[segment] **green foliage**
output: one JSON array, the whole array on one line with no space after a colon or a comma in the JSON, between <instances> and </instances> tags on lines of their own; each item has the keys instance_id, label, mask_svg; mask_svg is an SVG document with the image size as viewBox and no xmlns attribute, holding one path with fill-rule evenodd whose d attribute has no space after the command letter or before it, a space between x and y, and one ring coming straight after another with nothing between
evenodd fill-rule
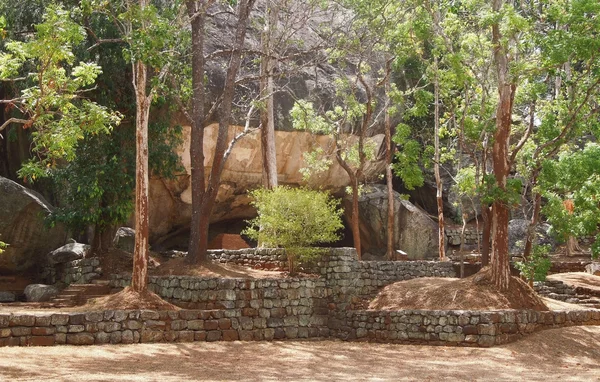
<instances>
[{"instance_id":1,"label":"green foliage","mask_svg":"<svg viewBox=\"0 0 600 382\"><path fill-rule=\"evenodd\" d=\"M110 135L87 135L78 147L76 159L53 172L53 178L57 189L61 190L60 206L52 214L51 221L64 223L75 232L80 232L90 225L94 225L101 231L109 227L125 223L133 212L134 208L132 196L135 188L135 154L134 131L133 126L120 126ZM179 158L174 149L182 142L180 126L170 127L167 120L149 124L149 168L154 175L170 178L177 172L183 171Z\"/></svg>"},{"instance_id":2,"label":"green foliage","mask_svg":"<svg viewBox=\"0 0 600 382\"><path fill-rule=\"evenodd\" d=\"M552 265L551 261L548 256L551 249L549 245L534 245L532 251L530 258L515 262L515 266L520 272L523 277L530 281L545 281L548 273Z\"/></svg>"},{"instance_id":3,"label":"green foliage","mask_svg":"<svg viewBox=\"0 0 600 382\"><path fill-rule=\"evenodd\" d=\"M248 222L250 226L243 232L249 237L267 246L286 248L287 255L307 259L315 256L318 252L308 247L318 244L328 243L339 239L338 231L343 228L341 217L343 212L339 205L339 201L331 198L327 193L319 191L300 188L292 188L285 186L280 186L271 190L261 189L250 192L254 200L252 204L258 210L258 217Z\"/></svg>"},{"instance_id":4,"label":"green foliage","mask_svg":"<svg viewBox=\"0 0 600 382\"><path fill-rule=\"evenodd\" d=\"M6 242L0 241L0 254L2 254L8 245L8 244L4 243Z\"/></svg>"},{"instance_id":5,"label":"green foliage","mask_svg":"<svg viewBox=\"0 0 600 382\"><path fill-rule=\"evenodd\" d=\"M100 67L92 62L80 62L75 65L74 46L83 42L86 34L81 26L72 21L70 13L59 6L48 6L42 22L35 26L36 34L27 42L7 41L0 55L0 80L12 80L22 74L25 86L10 103L25 128L32 128L33 151L37 156L25 163L18 174L25 179L31 181L48 175L48 170L61 160L69 161L74 159L77 142L87 134L104 134L120 123L121 115L85 98L84 93L95 81L101 71Z\"/></svg>"},{"instance_id":6,"label":"green foliage","mask_svg":"<svg viewBox=\"0 0 600 382\"><path fill-rule=\"evenodd\" d=\"M547 202L541 210L552 225L554 233L563 240L567 240L568 236L579 237L589 236L597 234L600 217L600 207L598 199L600 192L600 146L596 143L588 143L582 150L576 147L564 151L557 160L545 160L539 180L539 187ZM573 200L574 210L571 214L563 204L568 199ZM597 249L599 236L592 248L593 255L598 256Z\"/></svg>"},{"instance_id":7,"label":"green foliage","mask_svg":"<svg viewBox=\"0 0 600 382\"><path fill-rule=\"evenodd\" d=\"M423 185L424 181L423 174L419 165L421 158L421 146L419 142L410 138L410 127L406 124L399 124L392 139L397 146L397 150L395 154L395 161L392 165L392 169L396 175L402 179L406 188L410 190Z\"/></svg>"}]
</instances>

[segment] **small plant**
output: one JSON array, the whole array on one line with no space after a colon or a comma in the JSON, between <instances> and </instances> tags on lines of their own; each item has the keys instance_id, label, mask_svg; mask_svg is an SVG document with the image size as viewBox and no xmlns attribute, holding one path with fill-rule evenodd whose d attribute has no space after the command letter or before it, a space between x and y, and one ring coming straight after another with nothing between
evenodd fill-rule
<instances>
[{"instance_id":1,"label":"small plant","mask_svg":"<svg viewBox=\"0 0 600 382\"><path fill-rule=\"evenodd\" d=\"M0 241L0 253L1 255L4 251L4 249L9 245L7 244L2 241Z\"/></svg>"},{"instance_id":2,"label":"small plant","mask_svg":"<svg viewBox=\"0 0 600 382\"><path fill-rule=\"evenodd\" d=\"M550 245L534 245L531 257L515 263L515 267L519 270L522 276L532 285L534 281L545 281L548 273L552 265L551 261L548 256L550 249Z\"/></svg>"},{"instance_id":3,"label":"small plant","mask_svg":"<svg viewBox=\"0 0 600 382\"><path fill-rule=\"evenodd\" d=\"M258 216L248 222L249 226L243 233L265 246L284 247L287 253L289 270L292 275L295 271L294 266L296 259L311 260L323 252L317 248L309 248L313 245L332 242L340 239L338 232L343 226L341 218L342 210L339 206L339 201L332 199L328 193L302 188L295 188L280 186L271 190L259 189L250 193L254 200L251 204L257 208Z\"/></svg>"}]
</instances>

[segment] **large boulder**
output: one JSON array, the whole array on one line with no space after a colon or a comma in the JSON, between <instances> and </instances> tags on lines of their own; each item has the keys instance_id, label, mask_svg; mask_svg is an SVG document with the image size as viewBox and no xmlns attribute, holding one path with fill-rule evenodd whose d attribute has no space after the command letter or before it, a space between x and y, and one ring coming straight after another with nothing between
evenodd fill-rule
<instances>
[{"instance_id":1,"label":"large boulder","mask_svg":"<svg viewBox=\"0 0 600 382\"><path fill-rule=\"evenodd\" d=\"M513 219L509 221L508 229L509 233L509 253L512 255L522 255L525 245L530 221L525 219ZM546 223L539 223L536 228L535 243L539 245L550 245L552 249L556 247L556 243L551 236L550 233L551 226Z\"/></svg>"},{"instance_id":2,"label":"large boulder","mask_svg":"<svg viewBox=\"0 0 600 382\"><path fill-rule=\"evenodd\" d=\"M433 259L438 257L438 225L425 212L408 201L401 198L400 194L394 191L394 249L406 252L409 259ZM386 185L373 185L365 188L359 199L359 208L362 251L365 259L384 259L387 245L387 211L388 207L387 190ZM351 209L351 199L348 195L344 200L344 206L346 217L350 217Z\"/></svg>"},{"instance_id":3,"label":"large boulder","mask_svg":"<svg viewBox=\"0 0 600 382\"><path fill-rule=\"evenodd\" d=\"M250 204L251 200L247 192L262 185L262 165L260 136L256 133L246 136L238 141L225 164L220 186L211 218L211 223L233 220L253 218L257 211ZM191 191L190 176L191 170L189 149L190 145L190 127L183 126L183 143L178 152L185 170L185 174L181 174L173 180L161 178L152 178L150 182L149 200L150 218L150 240L154 242L172 232L189 226L191 218ZM328 147L331 143L329 136L314 136L305 132L295 132L275 131L278 177L279 183L295 186L304 185L323 188L337 192L351 184L347 174L336 162L326 171L305 181L300 171L305 165L303 154L312 150L315 146ZM213 160L217 129L217 125L213 124L205 128L204 138L205 166L208 172ZM383 158L379 157L366 164L364 174L369 179L374 179L384 172L385 166ZM370 137L376 146L377 152L382 152L384 136L380 134ZM240 128L231 125L229 134L232 138Z\"/></svg>"},{"instance_id":4,"label":"large boulder","mask_svg":"<svg viewBox=\"0 0 600 382\"><path fill-rule=\"evenodd\" d=\"M20 185L6 178L0 177L0 239L9 245L0 256L0 272L8 272L12 273L25 271L43 262L45 255L56 248L62 246L66 241L66 231L61 224L50 228L43 219L51 212L53 207L39 194Z\"/></svg>"},{"instance_id":5,"label":"large boulder","mask_svg":"<svg viewBox=\"0 0 600 382\"><path fill-rule=\"evenodd\" d=\"M44 302L48 301L54 297L58 295L59 291L56 287L50 285L40 284L30 284L25 288L24 293L28 302Z\"/></svg>"},{"instance_id":6,"label":"large boulder","mask_svg":"<svg viewBox=\"0 0 600 382\"><path fill-rule=\"evenodd\" d=\"M85 244L77 243L69 243L49 253L47 257L49 264L58 264L80 259L87 257L90 250L90 246Z\"/></svg>"},{"instance_id":7,"label":"large boulder","mask_svg":"<svg viewBox=\"0 0 600 382\"><path fill-rule=\"evenodd\" d=\"M17 301L16 300L16 296L14 292L8 291L0 291L0 303L13 302Z\"/></svg>"},{"instance_id":8,"label":"large boulder","mask_svg":"<svg viewBox=\"0 0 600 382\"><path fill-rule=\"evenodd\" d=\"M116 233L113 241L113 245L117 248L130 253L134 253L135 241L135 230L129 227L120 227Z\"/></svg>"}]
</instances>

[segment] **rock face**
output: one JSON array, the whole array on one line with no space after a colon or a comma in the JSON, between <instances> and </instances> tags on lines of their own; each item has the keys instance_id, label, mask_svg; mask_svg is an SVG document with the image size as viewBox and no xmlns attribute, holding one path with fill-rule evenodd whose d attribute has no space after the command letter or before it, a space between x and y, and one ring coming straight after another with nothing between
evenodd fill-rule
<instances>
[{"instance_id":1,"label":"rock face","mask_svg":"<svg viewBox=\"0 0 600 382\"><path fill-rule=\"evenodd\" d=\"M7 291L0 291L0 303L7 302L12 302L16 301L16 298L15 293Z\"/></svg>"},{"instance_id":2,"label":"rock face","mask_svg":"<svg viewBox=\"0 0 600 382\"><path fill-rule=\"evenodd\" d=\"M395 248L406 252L409 259L432 259L438 257L438 225L426 213L406 200L401 199L400 194L394 192L394 214L395 218L394 231L394 240ZM363 248L363 256L364 260L375 259L384 259L387 245L387 191L385 185L373 185L365 189L359 200L359 211L361 222L360 228L361 232L361 244ZM348 218L351 210L351 197L344 197L345 214Z\"/></svg>"},{"instance_id":3,"label":"rock face","mask_svg":"<svg viewBox=\"0 0 600 382\"><path fill-rule=\"evenodd\" d=\"M50 228L45 225L44 218L51 212L52 207L41 195L18 184L6 178L0 177L0 239L10 245L0 257L0 272L17 272L27 270L43 260L45 255L65 243L66 239L65 229L60 225Z\"/></svg>"},{"instance_id":4,"label":"rock face","mask_svg":"<svg viewBox=\"0 0 600 382\"><path fill-rule=\"evenodd\" d=\"M586 272L593 275L600 276L600 262L592 262L586 266Z\"/></svg>"},{"instance_id":5,"label":"rock face","mask_svg":"<svg viewBox=\"0 0 600 382\"><path fill-rule=\"evenodd\" d=\"M135 230L131 228L127 227L120 227L117 231L114 238L113 243L115 247L128 252L133 253L135 244Z\"/></svg>"},{"instance_id":6,"label":"rock face","mask_svg":"<svg viewBox=\"0 0 600 382\"><path fill-rule=\"evenodd\" d=\"M49 253L47 256L49 264L56 264L63 263L84 258L88 255L90 249L89 245L78 243L69 243Z\"/></svg>"},{"instance_id":7,"label":"rock face","mask_svg":"<svg viewBox=\"0 0 600 382\"><path fill-rule=\"evenodd\" d=\"M29 284L25 289L24 293L28 302L43 302L48 301L57 295L59 291L56 287L48 285L42 284Z\"/></svg>"},{"instance_id":8,"label":"rock face","mask_svg":"<svg viewBox=\"0 0 600 382\"><path fill-rule=\"evenodd\" d=\"M522 255L524 249L529 225L530 221L525 219L514 219L509 222L509 253L512 255ZM554 248L556 245L555 241L550 237L549 233L550 225L541 222L536 229L536 236L537 244L544 245L550 245Z\"/></svg>"},{"instance_id":9,"label":"rock face","mask_svg":"<svg viewBox=\"0 0 600 382\"><path fill-rule=\"evenodd\" d=\"M256 210L251 206L247 191L262 186L262 170L261 145L258 133L252 133L238 141L226 163L214 210L211 219L211 223L235 219L245 219L255 217ZM183 227L189 227L191 214L191 195L190 174L191 170L189 153L190 137L190 127L184 127L183 134L184 142L178 151L186 172L181 174L171 181L154 177L150 183L150 236L152 240ZM303 132L294 132L276 131L276 141L278 180L280 184L320 186L333 191L339 191L349 185L349 178L343 169L335 162L329 170L317 176L313 176L307 183L299 170L305 166L303 154L313 149L316 144L326 148L330 143L328 136L316 136ZM206 154L205 165L208 171L212 162L216 140L217 125L212 124L205 129L204 149ZM368 163L364 172L367 178L372 179L385 170L384 159L378 159ZM376 152L381 152L384 138L382 134L371 137L376 146ZM230 137L240 131L241 127L231 126Z\"/></svg>"}]
</instances>

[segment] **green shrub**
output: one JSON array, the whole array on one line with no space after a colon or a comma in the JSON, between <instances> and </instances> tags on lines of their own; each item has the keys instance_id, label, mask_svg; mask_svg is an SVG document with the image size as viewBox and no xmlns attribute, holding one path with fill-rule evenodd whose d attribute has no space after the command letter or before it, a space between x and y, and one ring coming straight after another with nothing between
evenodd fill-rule
<instances>
[{"instance_id":1,"label":"green shrub","mask_svg":"<svg viewBox=\"0 0 600 382\"><path fill-rule=\"evenodd\" d=\"M319 255L322 251L316 248L310 248L311 245L329 243L340 239L339 230L343 228L341 217L343 211L339 206L339 201L332 199L328 193L302 188L292 188L280 185L272 190L259 189L250 193L254 200L251 204L256 207L258 214L256 218L249 221L249 226L243 233L265 246L285 248L288 258L290 273L294 273L294 263L296 259L308 260Z\"/></svg>"},{"instance_id":2,"label":"green shrub","mask_svg":"<svg viewBox=\"0 0 600 382\"><path fill-rule=\"evenodd\" d=\"M524 259L523 261L515 262L515 267L520 271L522 276L531 283L534 281L545 281L546 277L552 265L551 261L548 256L550 249L550 245L533 245L532 254L528 259Z\"/></svg>"}]
</instances>

